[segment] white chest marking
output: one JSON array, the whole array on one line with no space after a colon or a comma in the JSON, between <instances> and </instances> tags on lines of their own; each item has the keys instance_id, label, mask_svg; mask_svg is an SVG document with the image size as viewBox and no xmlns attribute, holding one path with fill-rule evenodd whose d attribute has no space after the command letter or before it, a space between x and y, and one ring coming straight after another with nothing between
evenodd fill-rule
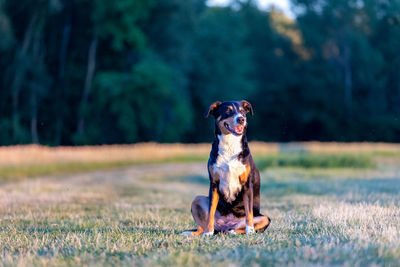
<instances>
[{"instance_id":1,"label":"white chest marking","mask_svg":"<svg viewBox=\"0 0 400 267\"><path fill-rule=\"evenodd\" d=\"M219 174L220 181L219 188L220 192L224 194L226 201L231 202L235 200L237 195L242 187L240 182L239 177L242 173L246 171L246 167L238 160L238 156L242 151L242 146L241 142L242 136L236 136L232 134L226 135L219 135L218 138L219 138L218 155L216 162L213 167L213 172Z\"/></svg>"}]
</instances>

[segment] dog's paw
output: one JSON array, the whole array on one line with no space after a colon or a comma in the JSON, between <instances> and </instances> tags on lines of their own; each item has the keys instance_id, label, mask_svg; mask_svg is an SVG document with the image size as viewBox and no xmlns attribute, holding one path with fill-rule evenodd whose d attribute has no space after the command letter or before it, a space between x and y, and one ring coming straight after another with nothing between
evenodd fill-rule
<instances>
[{"instance_id":1,"label":"dog's paw","mask_svg":"<svg viewBox=\"0 0 400 267\"><path fill-rule=\"evenodd\" d=\"M201 235L204 236L213 236L214 233L212 232L205 232Z\"/></svg>"},{"instance_id":2,"label":"dog's paw","mask_svg":"<svg viewBox=\"0 0 400 267\"><path fill-rule=\"evenodd\" d=\"M230 230L226 233L233 235L237 235L238 233L234 231L236 230L233 229L231 230Z\"/></svg>"},{"instance_id":3,"label":"dog's paw","mask_svg":"<svg viewBox=\"0 0 400 267\"><path fill-rule=\"evenodd\" d=\"M185 231L181 233L181 236L192 236L193 235L191 231Z\"/></svg>"},{"instance_id":4,"label":"dog's paw","mask_svg":"<svg viewBox=\"0 0 400 267\"><path fill-rule=\"evenodd\" d=\"M254 226L250 226L246 225L246 233L247 235L252 234L254 234L255 233Z\"/></svg>"}]
</instances>

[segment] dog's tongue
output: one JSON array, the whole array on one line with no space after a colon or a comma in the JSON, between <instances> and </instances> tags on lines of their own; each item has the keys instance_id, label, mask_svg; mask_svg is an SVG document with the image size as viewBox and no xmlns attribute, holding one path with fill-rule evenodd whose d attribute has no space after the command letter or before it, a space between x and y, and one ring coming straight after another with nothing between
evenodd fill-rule
<instances>
[{"instance_id":1,"label":"dog's tongue","mask_svg":"<svg viewBox=\"0 0 400 267\"><path fill-rule=\"evenodd\" d=\"M235 129L234 130L237 132L242 132L242 127L241 126L237 126L233 128Z\"/></svg>"}]
</instances>

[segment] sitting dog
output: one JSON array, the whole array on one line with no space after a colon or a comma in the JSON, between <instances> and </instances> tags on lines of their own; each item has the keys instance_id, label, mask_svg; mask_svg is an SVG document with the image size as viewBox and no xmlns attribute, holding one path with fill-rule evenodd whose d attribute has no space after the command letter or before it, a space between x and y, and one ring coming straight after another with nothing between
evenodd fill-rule
<instances>
[{"instance_id":1,"label":"sitting dog","mask_svg":"<svg viewBox=\"0 0 400 267\"><path fill-rule=\"evenodd\" d=\"M208 170L210 182L209 192L209 196L197 196L192 203L191 208L192 215L197 225L197 231L188 231L181 234L185 235L212 235L217 232L250 234L258 230L262 232L270 225L270 218L260 213L260 175L252 157L248 146L246 134L247 128L247 123L246 114L250 112L253 116L253 110L250 102L244 101L214 102L205 113L206 118L211 114L215 119L215 136L208 163Z\"/></svg>"}]
</instances>

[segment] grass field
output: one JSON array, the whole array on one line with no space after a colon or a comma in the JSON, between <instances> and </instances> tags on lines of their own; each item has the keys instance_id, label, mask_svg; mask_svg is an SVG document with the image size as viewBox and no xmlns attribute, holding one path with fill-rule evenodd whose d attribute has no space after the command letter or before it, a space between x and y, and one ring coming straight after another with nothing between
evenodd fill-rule
<instances>
[{"instance_id":1,"label":"grass field","mask_svg":"<svg viewBox=\"0 0 400 267\"><path fill-rule=\"evenodd\" d=\"M196 228L190 213L190 203L196 195L205 195L208 191L208 180L206 170L207 147L187 147L171 150L171 155L149 155L142 161L127 152L129 148L92 148L77 153L54 151L41 159L19 159L20 148L8 148L9 156L0 157L0 240L0 266L65 266L76 265L102 266L106 265L193 266L292 265L400 266L400 157L397 151L368 144L369 151L352 147L351 151L338 150L319 144L318 149L307 152L263 154L262 149L254 155L261 169L262 183L261 194L262 212L272 218L272 224L265 233L248 236L219 235L205 238L180 237L181 231ZM34 168L45 169L35 173Z\"/></svg>"}]
</instances>

